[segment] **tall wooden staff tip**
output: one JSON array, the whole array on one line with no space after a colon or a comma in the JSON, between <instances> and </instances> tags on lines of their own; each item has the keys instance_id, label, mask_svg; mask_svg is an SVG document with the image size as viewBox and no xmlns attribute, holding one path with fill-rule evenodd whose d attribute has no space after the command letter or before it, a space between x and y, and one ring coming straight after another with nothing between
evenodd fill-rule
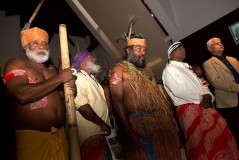
<instances>
[{"instance_id":1,"label":"tall wooden staff tip","mask_svg":"<svg viewBox=\"0 0 239 160\"><path fill-rule=\"evenodd\" d=\"M22 30L25 30L30 28L31 24L39 11L42 5L45 0L41 0L34 11L28 22L26 23L25 24Z\"/></svg>"}]
</instances>

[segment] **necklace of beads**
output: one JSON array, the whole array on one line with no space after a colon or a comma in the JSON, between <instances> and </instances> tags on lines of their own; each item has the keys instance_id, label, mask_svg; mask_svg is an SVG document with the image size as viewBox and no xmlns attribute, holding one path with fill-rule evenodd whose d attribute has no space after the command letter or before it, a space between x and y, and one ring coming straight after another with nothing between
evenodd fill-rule
<instances>
[{"instance_id":1,"label":"necklace of beads","mask_svg":"<svg viewBox=\"0 0 239 160\"><path fill-rule=\"evenodd\" d=\"M135 75L137 70L138 74L149 82L151 82L150 79L145 76L142 71L139 70L134 67L133 64L127 61L123 61L123 63L128 65L128 69L129 69L132 74L133 72L133 75Z\"/></svg>"}]
</instances>

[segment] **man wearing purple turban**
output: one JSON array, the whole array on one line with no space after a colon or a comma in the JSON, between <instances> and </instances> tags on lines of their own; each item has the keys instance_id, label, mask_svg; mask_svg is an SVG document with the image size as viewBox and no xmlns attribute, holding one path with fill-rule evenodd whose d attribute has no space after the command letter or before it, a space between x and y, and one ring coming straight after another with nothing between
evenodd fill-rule
<instances>
[{"instance_id":1,"label":"man wearing purple turban","mask_svg":"<svg viewBox=\"0 0 239 160\"><path fill-rule=\"evenodd\" d=\"M106 156L107 150L107 144L105 136L110 135L111 131L109 124L109 112L104 93L103 89L94 77L93 75L99 71L100 67L96 62L96 60L94 56L86 50L81 52L76 55L73 61L72 67L78 71L76 74L77 77L76 82L77 90L77 94L74 100L76 109L76 114L78 130L81 152L82 160L91 160L93 159L104 160Z\"/></svg>"}]
</instances>

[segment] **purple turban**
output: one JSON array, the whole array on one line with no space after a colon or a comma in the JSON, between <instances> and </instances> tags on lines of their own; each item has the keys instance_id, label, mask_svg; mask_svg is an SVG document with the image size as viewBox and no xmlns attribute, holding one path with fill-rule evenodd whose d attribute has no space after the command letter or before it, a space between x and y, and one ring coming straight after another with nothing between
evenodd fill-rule
<instances>
[{"instance_id":1,"label":"purple turban","mask_svg":"<svg viewBox=\"0 0 239 160\"><path fill-rule=\"evenodd\" d=\"M81 64L86 58L87 57L92 54L88 51L86 50L82 51L79 53L75 55L77 56L75 56L72 64L72 68L77 69L75 70L80 71L79 64Z\"/></svg>"}]
</instances>

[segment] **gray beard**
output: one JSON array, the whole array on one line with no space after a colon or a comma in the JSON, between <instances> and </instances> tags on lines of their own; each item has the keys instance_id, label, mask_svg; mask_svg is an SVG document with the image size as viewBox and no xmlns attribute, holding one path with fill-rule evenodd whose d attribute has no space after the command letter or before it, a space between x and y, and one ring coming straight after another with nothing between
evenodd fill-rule
<instances>
[{"instance_id":1,"label":"gray beard","mask_svg":"<svg viewBox=\"0 0 239 160\"><path fill-rule=\"evenodd\" d=\"M38 63L42 63L46 62L49 58L49 50L35 50L33 51L28 48L26 50L26 54L28 58L33 60ZM40 56L36 54L39 52L44 52L45 54L44 56Z\"/></svg>"},{"instance_id":2,"label":"gray beard","mask_svg":"<svg viewBox=\"0 0 239 160\"><path fill-rule=\"evenodd\" d=\"M99 65L95 64L90 61L88 61L86 65L87 68L90 72L91 73L93 74L98 72L99 71L101 67Z\"/></svg>"},{"instance_id":3,"label":"gray beard","mask_svg":"<svg viewBox=\"0 0 239 160\"><path fill-rule=\"evenodd\" d=\"M131 51L128 57L129 62L130 62L135 65L135 66L139 68L143 68L146 67L146 61L144 57L142 56L138 56L136 55L132 52Z\"/></svg>"}]
</instances>

